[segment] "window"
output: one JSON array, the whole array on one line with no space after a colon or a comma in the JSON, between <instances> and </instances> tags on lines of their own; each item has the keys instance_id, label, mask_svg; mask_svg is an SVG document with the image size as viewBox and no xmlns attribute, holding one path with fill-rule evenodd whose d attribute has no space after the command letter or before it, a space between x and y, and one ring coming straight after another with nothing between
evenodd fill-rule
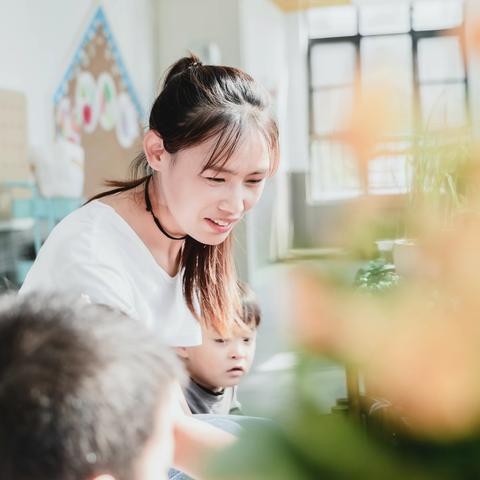
<instances>
[{"instance_id":1,"label":"window","mask_svg":"<svg viewBox=\"0 0 480 480\"><path fill-rule=\"evenodd\" d=\"M319 8L308 11L309 45L310 129L310 196L312 201L324 202L355 197L364 194L380 195L406 193L410 183L409 161L414 140L413 132L419 128L438 131L455 127L465 127L469 121L467 102L468 87L463 37L464 7L462 0L418 0L413 2L378 3ZM342 129L344 116L351 106L355 94L357 71L360 75L360 87L372 78L394 73L396 94L392 99L393 107L407 111L408 120L403 131L392 132L382 143L369 163L367 192L361 189L353 153L348 146L338 141L338 134Z\"/></svg>"}]
</instances>

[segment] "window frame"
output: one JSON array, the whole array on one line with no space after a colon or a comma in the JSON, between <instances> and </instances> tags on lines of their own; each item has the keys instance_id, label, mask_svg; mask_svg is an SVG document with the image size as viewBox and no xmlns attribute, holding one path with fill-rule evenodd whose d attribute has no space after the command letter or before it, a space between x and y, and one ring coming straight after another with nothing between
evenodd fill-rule
<instances>
[{"instance_id":1,"label":"window frame","mask_svg":"<svg viewBox=\"0 0 480 480\"><path fill-rule=\"evenodd\" d=\"M461 6L462 10L462 19L460 25L453 27L449 27L426 30L417 30L413 29L414 1L409 4L410 29L404 32L360 34L360 15L361 5L350 6L356 9L356 34L348 35L308 38L307 56L308 108L309 138L309 169L307 175L307 202L312 205L318 205L337 204L356 200L366 196L374 195L382 201L394 200L403 204L408 193L408 185L406 193L397 192L387 193L373 193L364 190L353 196L328 200L315 199L312 192L314 179L313 174L314 170L312 148L314 141L329 140L333 138L332 134L320 134L315 132L314 111L314 92L330 89L334 87L314 87L312 80L312 49L318 45L325 45L337 43L348 43L353 44L355 51L355 68L361 78L361 43L363 39L375 37L395 37L409 35L412 43L412 111L413 115L412 124L415 133L421 130L422 125L421 96L421 87L425 85L434 85L463 84L465 93L465 115L467 128L471 123L470 97L466 26L466 6L464 2ZM441 37L445 36L459 38L460 52L464 70L464 80L458 80L420 81L418 67L418 44L424 39ZM412 135L410 139L414 148L416 141L416 136ZM354 95L358 94L358 85L353 84Z\"/></svg>"}]
</instances>

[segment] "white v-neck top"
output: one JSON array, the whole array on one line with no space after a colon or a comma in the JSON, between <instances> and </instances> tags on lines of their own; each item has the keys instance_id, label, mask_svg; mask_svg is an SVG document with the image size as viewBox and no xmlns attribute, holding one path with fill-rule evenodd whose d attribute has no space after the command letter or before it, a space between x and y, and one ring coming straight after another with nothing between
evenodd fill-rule
<instances>
[{"instance_id":1,"label":"white v-neck top","mask_svg":"<svg viewBox=\"0 0 480 480\"><path fill-rule=\"evenodd\" d=\"M181 272L172 278L155 260L148 248L123 218L110 206L97 200L91 202L68 215L52 231L42 247L20 290L21 294L35 291L52 292L56 291L76 295L86 294L92 302L106 304L120 309L158 332L166 344L172 346L189 346L201 344L201 330L199 324L186 305L183 294Z\"/></svg>"}]
</instances>

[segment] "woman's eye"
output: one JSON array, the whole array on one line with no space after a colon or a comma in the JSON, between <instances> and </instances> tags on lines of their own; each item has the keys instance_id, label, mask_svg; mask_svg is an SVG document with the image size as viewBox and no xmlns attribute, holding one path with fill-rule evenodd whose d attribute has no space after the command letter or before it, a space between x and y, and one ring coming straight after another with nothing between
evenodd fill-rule
<instances>
[{"instance_id":1,"label":"woman's eye","mask_svg":"<svg viewBox=\"0 0 480 480\"><path fill-rule=\"evenodd\" d=\"M224 178L214 177L206 177L207 180L216 183L222 183L226 180Z\"/></svg>"},{"instance_id":2,"label":"woman's eye","mask_svg":"<svg viewBox=\"0 0 480 480\"><path fill-rule=\"evenodd\" d=\"M262 178L260 179L253 179L247 180L247 183L252 184L257 184L261 183L264 179Z\"/></svg>"},{"instance_id":3,"label":"woman's eye","mask_svg":"<svg viewBox=\"0 0 480 480\"><path fill-rule=\"evenodd\" d=\"M215 344L216 343L220 343L221 344L225 343L225 340L220 338L216 339L214 339Z\"/></svg>"},{"instance_id":4,"label":"woman's eye","mask_svg":"<svg viewBox=\"0 0 480 480\"><path fill-rule=\"evenodd\" d=\"M242 340L246 343L250 343L251 339L252 338L246 337Z\"/></svg>"}]
</instances>

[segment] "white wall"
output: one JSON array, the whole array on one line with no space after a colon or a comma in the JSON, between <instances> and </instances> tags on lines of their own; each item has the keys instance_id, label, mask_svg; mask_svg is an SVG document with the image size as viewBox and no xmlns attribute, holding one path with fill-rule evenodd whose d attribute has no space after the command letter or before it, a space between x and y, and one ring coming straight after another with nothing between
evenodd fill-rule
<instances>
[{"instance_id":1,"label":"white wall","mask_svg":"<svg viewBox=\"0 0 480 480\"><path fill-rule=\"evenodd\" d=\"M287 109L289 121L287 135L288 170L307 172L309 165L309 124L308 114L309 110L308 99L308 78L307 61L308 39L307 28L305 22L305 13L301 11L286 14L286 36L289 77L288 100Z\"/></svg>"},{"instance_id":2,"label":"white wall","mask_svg":"<svg viewBox=\"0 0 480 480\"><path fill-rule=\"evenodd\" d=\"M296 120L289 117L288 106L288 97L290 78L287 43L286 15L269 0L242 0L240 7L240 22L242 67L267 89L272 97L280 132L280 145L281 155L279 171L267 184L262 200L247 217L246 238L249 280L252 282L256 272L285 249L289 239L288 218L288 199L285 173L289 167L289 128Z\"/></svg>"},{"instance_id":3,"label":"white wall","mask_svg":"<svg viewBox=\"0 0 480 480\"><path fill-rule=\"evenodd\" d=\"M277 97L276 106L282 124L287 116L286 110L287 104L288 74L285 15L269 0L159 0L158 21L159 32L158 41L159 74L163 75L166 69L179 58L187 54L189 49L193 50L212 42L219 46L221 54L221 63L243 68ZM282 135L282 141L286 141L288 135ZM287 147L285 143L281 151L286 152Z\"/></svg>"},{"instance_id":4,"label":"white wall","mask_svg":"<svg viewBox=\"0 0 480 480\"><path fill-rule=\"evenodd\" d=\"M241 62L240 54L239 25L239 3L243 0L158 0L159 4L158 19L159 34L158 39L158 51L160 74L164 72L169 66L181 57L187 55L189 50L198 51L198 47L214 41L220 48L221 56L221 63L232 66L240 66Z\"/></svg>"},{"instance_id":5,"label":"white wall","mask_svg":"<svg viewBox=\"0 0 480 480\"><path fill-rule=\"evenodd\" d=\"M285 59L285 14L281 11L269 0L242 0L240 4L240 16L241 50L243 67L249 72L256 76L258 80L267 83L271 83L273 78L285 75L284 67Z\"/></svg>"},{"instance_id":6,"label":"white wall","mask_svg":"<svg viewBox=\"0 0 480 480\"><path fill-rule=\"evenodd\" d=\"M242 50L242 66L267 88L275 96L277 115L279 121L282 157L280 167L281 171L306 171L308 167L308 151L309 147L308 126L308 103L307 56L308 39L304 20L305 14L301 12L284 13L269 0L242 0L240 7Z\"/></svg>"},{"instance_id":7,"label":"white wall","mask_svg":"<svg viewBox=\"0 0 480 480\"><path fill-rule=\"evenodd\" d=\"M154 70L155 46L154 28L155 24L155 0L105 0L100 2L95 0L0 0L0 88L19 90L26 93L28 106L28 124L29 142L31 146L40 147L47 146L53 138L53 93L64 75L65 70L92 15L98 5L103 5L114 36L135 89L145 110L149 108L154 90L155 74Z\"/></svg>"},{"instance_id":8,"label":"white wall","mask_svg":"<svg viewBox=\"0 0 480 480\"><path fill-rule=\"evenodd\" d=\"M281 132L281 143L282 159L281 168L285 168L287 155L286 135L287 125L287 98L289 82L289 72L287 59L286 16L269 0L242 0L240 7L240 30L242 67L267 89L272 96Z\"/></svg>"}]
</instances>

